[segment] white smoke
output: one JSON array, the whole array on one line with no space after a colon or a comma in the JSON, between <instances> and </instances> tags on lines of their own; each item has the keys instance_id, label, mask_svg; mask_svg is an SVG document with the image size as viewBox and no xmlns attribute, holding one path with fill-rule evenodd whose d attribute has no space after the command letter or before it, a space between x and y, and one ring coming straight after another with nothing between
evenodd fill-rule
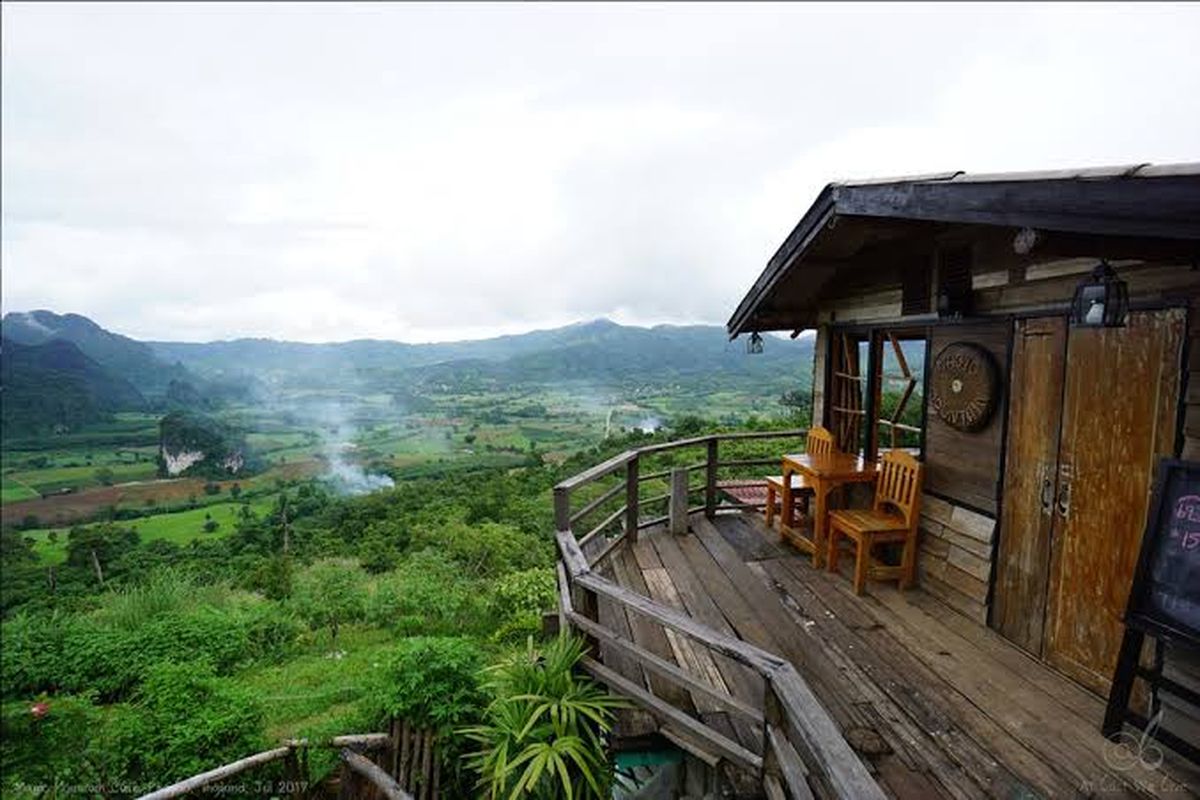
<instances>
[{"instance_id":1,"label":"white smoke","mask_svg":"<svg viewBox=\"0 0 1200 800\"><path fill-rule=\"evenodd\" d=\"M346 410L340 403L328 402L319 404L306 404L299 412L310 418L321 439L321 452L327 466L326 481L340 494L359 495L394 487L395 483L389 475L367 472L353 457L357 446L355 442L357 428L346 414Z\"/></svg>"},{"instance_id":2,"label":"white smoke","mask_svg":"<svg viewBox=\"0 0 1200 800\"><path fill-rule=\"evenodd\" d=\"M351 495L360 495L383 489L393 488L395 484L391 477L384 474L368 473L359 465L345 459L344 453L346 448L338 448L327 453L328 459L329 481L341 493Z\"/></svg>"},{"instance_id":3,"label":"white smoke","mask_svg":"<svg viewBox=\"0 0 1200 800\"><path fill-rule=\"evenodd\" d=\"M640 421L636 427L641 433L648 434L653 434L663 427L663 422L658 416L647 416Z\"/></svg>"}]
</instances>

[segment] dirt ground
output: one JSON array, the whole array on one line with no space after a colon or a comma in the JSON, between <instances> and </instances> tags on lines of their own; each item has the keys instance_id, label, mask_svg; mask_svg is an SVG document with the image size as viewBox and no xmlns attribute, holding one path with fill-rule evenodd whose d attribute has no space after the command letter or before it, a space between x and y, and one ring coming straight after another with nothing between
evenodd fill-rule
<instances>
[{"instance_id":1,"label":"dirt ground","mask_svg":"<svg viewBox=\"0 0 1200 800\"><path fill-rule=\"evenodd\" d=\"M109 507L144 507L149 500L158 505L172 505L182 503L190 497L202 497L206 480L197 477L136 482L96 488L10 503L0 507L0 525L19 524L30 515L36 516L40 527L59 526L92 519L96 514ZM315 476L323 467L318 461L297 461L276 467L261 475L245 479L220 482L223 494L235 483L239 483L245 488L256 483L281 479L298 479Z\"/></svg>"}]
</instances>

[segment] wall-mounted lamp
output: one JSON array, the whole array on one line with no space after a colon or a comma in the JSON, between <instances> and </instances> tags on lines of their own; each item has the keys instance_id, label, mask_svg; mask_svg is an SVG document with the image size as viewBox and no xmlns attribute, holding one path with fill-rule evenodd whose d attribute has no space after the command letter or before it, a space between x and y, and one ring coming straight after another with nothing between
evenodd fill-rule
<instances>
[{"instance_id":1,"label":"wall-mounted lamp","mask_svg":"<svg viewBox=\"0 0 1200 800\"><path fill-rule=\"evenodd\" d=\"M753 332L747 340L746 343L746 352L751 355L763 353L763 340L761 336L758 332Z\"/></svg>"},{"instance_id":2,"label":"wall-mounted lamp","mask_svg":"<svg viewBox=\"0 0 1200 800\"><path fill-rule=\"evenodd\" d=\"M1071 321L1074 326L1095 327L1120 327L1124 325L1128 307L1128 291L1126 282L1120 279L1110 265L1105 261L1101 261L1085 279L1078 284L1073 297L1071 309Z\"/></svg>"}]
</instances>

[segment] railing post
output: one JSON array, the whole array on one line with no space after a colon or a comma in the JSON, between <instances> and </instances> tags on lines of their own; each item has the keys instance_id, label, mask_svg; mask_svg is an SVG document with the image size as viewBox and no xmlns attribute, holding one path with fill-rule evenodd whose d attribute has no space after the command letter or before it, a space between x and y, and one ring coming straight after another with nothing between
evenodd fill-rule
<instances>
[{"instance_id":1,"label":"railing post","mask_svg":"<svg viewBox=\"0 0 1200 800\"><path fill-rule=\"evenodd\" d=\"M569 531L571 528L570 518L571 514L570 509L570 495L569 490L563 487L555 487L554 492L554 509L556 530L563 531Z\"/></svg>"},{"instance_id":2,"label":"railing post","mask_svg":"<svg viewBox=\"0 0 1200 800\"><path fill-rule=\"evenodd\" d=\"M719 439L713 435L707 442L706 479L705 490L705 516L711 519L715 516L717 503L717 481L718 447Z\"/></svg>"},{"instance_id":3,"label":"railing post","mask_svg":"<svg viewBox=\"0 0 1200 800\"><path fill-rule=\"evenodd\" d=\"M625 522L626 538L629 544L636 544L638 538L639 512L639 455L635 452L627 463L626 472L626 517Z\"/></svg>"},{"instance_id":4,"label":"railing post","mask_svg":"<svg viewBox=\"0 0 1200 800\"><path fill-rule=\"evenodd\" d=\"M668 512L670 533L677 535L682 535L688 533L688 470L683 467L676 467L671 469L670 478L670 491Z\"/></svg>"},{"instance_id":5,"label":"railing post","mask_svg":"<svg viewBox=\"0 0 1200 800\"><path fill-rule=\"evenodd\" d=\"M763 756L761 781L765 782L768 775L778 778L781 772L777 756L771 744L770 730L784 731L784 712L774 689L771 673L763 674L764 696L763 701L762 752Z\"/></svg>"}]
</instances>

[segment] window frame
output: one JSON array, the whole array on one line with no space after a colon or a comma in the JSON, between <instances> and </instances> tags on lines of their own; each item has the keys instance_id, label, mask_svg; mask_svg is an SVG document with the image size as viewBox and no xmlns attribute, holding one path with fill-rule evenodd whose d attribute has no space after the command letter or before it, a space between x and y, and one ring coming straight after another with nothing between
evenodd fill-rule
<instances>
[{"instance_id":1,"label":"window frame","mask_svg":"<svg viewBox=\"0 0 1200 800\"><path fill-rule=\"evenodd\" d=\"M833 388L836 359L834 350L843 336L852 336L857 343L867 343L867 357L865 366L866 384L862 407L862 431L859 437L859 450L867 459L876 460L880 450L880 435L879 408L882 396L882 373L885 347L893 336L900 342L911 341L924 341L922 368L919 377L914 375L921 393L920 404L920 429L917 459L924 460L928 420L927 409L927 390L930 365L929 361L932 327L927 324L884 324L835 325L830 327L826 353L825 406L825 419L830 426L836 425ZM860 374L864 373L864 365L860 364Z\"/></svg>"}]
</instances>

